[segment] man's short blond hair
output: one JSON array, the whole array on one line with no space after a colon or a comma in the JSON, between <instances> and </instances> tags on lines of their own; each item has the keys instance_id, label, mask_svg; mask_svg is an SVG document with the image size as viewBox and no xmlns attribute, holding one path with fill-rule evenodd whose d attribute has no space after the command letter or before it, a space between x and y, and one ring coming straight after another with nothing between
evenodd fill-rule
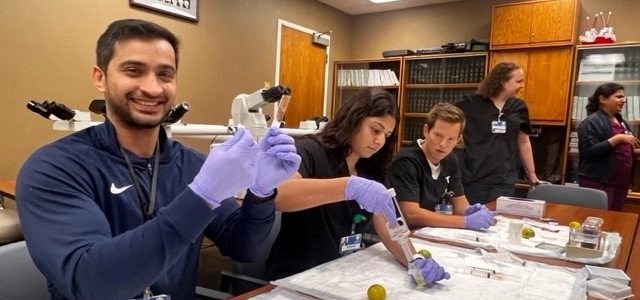
<instances>
[{"instance_id":1,"label":"man's short blond hair","mask_svg":"<svg viewBox=\"0 0 640 300\"><path fill-rule=\"evenodd\" d=\"M437 120L455 124L457 123L461 124L460 135L463 131L465 126L465 119L464 114L459 108L454 105L450 103L437 103L432 107L427 116L425 122L429 129L433 128Z\"/></svg>"}]
</instances>

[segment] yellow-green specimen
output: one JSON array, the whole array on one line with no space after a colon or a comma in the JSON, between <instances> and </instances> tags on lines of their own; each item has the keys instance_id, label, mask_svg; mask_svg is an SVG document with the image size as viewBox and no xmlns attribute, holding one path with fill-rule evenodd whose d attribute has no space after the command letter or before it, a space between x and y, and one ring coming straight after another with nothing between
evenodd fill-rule
<instances>
[{"instance_id":1,"label":"yellow-green specimen","mask_svg":"<svg viewBox=\"0 0 640 300\"><path fill-rule=\"evenodd\" d=\"M384 287L382 285L378 284L373 284L368 288L367 293L368 300L384 300L386 297L386 291Z\"/></svg>"},{"instance_id":2,"label":"yellow-green specimen","mask_svg":"<svg viewBox=\"0 0 640 300\"><path fill-rule=\"evenodd\" d=\"M532 228L527 226L522 229L522 238L528 239L534 237L535 237L535 232Z\"/></svg>"},{"instance_id":3,"label":"yellow-green specimen","mask_svg":"<svg viewBox=\"0 0 640 300\"><path fill-rule=\"evenodd\" d=\"M577 221L573 221L568 224L569 228L579 228L581 227L581 223Z\"/></svg>"},{"instance_id":4,"label":"yellow-green specimen","mask_svg":"<svg viewBox=\"0 0 640 300\"><path fill-rule=\"evenodd\" d=\"M431 258L432 256L431 254L428 250L424 249L423 249L418 252L418 253L424 257L426 259Z\"/></svg>"}]
</instances>

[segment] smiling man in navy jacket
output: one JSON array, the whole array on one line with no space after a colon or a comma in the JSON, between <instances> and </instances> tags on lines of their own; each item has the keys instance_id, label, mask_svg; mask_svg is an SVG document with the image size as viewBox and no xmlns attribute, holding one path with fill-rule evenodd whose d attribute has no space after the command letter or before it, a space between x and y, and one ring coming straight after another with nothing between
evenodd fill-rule
<instances>
[{"instance_id":1,"label":"smiling man in navy jacket","mask_svg":"<svg viewBox=\"0 0 640 300\"><path fill-rule=\"evenodd\" d=\"M296 172L300 162L292 138L272 128L258 145L248 131L240 128L233 138L216 148L207 156L168 139L161 123L175 102L178 59L178 40L170 31L156 24L140 20L121 20L111 23L96 43L97 65L93 69L93 82L106 99L107 118L104 123L67 136L34 152L24 164L18 175L16 199L27 246L36 265L48 280L52 299L122 299L139 298L151 294L168 294L174 299L194 299L200 246L205 235L214 241L220 251L238 261L251 261L267 236L274 220L276 186ZM232 196L243 189L249 189L241 207Z\"/></svg>"}]
</instances>

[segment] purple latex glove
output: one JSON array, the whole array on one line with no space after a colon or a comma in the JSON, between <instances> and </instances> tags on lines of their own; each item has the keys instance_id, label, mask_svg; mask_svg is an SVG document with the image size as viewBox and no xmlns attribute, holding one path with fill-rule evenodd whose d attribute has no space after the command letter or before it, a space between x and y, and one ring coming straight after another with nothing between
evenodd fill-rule
<instances>
[{"instance_id":1,"label":"purple latex glove","mask_svg":"<svg viewBox=\"0 0 640 300\"><path fill-rule=\"evenodd\" d=\"M301 157L297 154L294 139L286 134L280 129L274 127L270 127L266 135L260 142L257 163L257 175L255 183L250 189L253 194L260 197L266 197L271 195L276 187L289 178L297 171L301 162Z\"/></svg>"},{"instance_id":2,"label":"purple latex glove","mask_svg":"<svg viewBox=\"0 0 640 300\"><path fill-rule=\"evenodd\" d=\"M486 210L488 210L486 206L478 203L475 203L475 204L468 206L464 211L464 216L468 216L474 213L483 209Z\"/></svg>"},{"instance_id":3,"label":"purple latex glove","mask_svg":"<svg viewBox=\"0 0 640 300\"><path fill-rule=\"evenodd\" d=\"M193 192L202 198L213 208L217 208L222 200L233 196L237 193L250 187L255 181L257 172L256 161L259 149L257 144L249 132L245 129L240 127L232 138L226 141L222 144L213 148L210 152L199 172L194 179L189 185Z\"/></svg>"},{"instance_id":4,"label":"purple latex glove","mask_svg":"<svg viewBox=\"0 0 640 300\"><path fill-rule=\"evenodd\" d=\"M388 192L386 187L380 183L375 181L356 176L351 176L346 184L345 193L345 200L356 200L362 208L375 214L383 212L389 224L393 226L397 225L395 209L392 199Z\"/></svg>"},{"instance_id":5,"label":"purple latex glove","mask_svg":"<svg viewBox=\"0 0 640 300\"><path fill-rule=\"evenodd\" d=\"M421 274L423 278L427 284L431 284L439 281L445 279L450 279L450 274L444 270L444 268L437 263L434 259L430 258L426 259L421 258L417 258L410 263L416 268L421 269Z\"/></svg>"},{"instance_id":6,"label":"purple latex glove","mask_svg":"<svg viewBox=\"0 0 640 300\"><path fill-rule=\"evenodd\" d=\"M487 209L481 209L470 215L464 217L464 227L467 229L471 229L475 230L488 228L493 225L494 215L495 217L495 212L491 211Z\"/></svg>"}]
</instances>

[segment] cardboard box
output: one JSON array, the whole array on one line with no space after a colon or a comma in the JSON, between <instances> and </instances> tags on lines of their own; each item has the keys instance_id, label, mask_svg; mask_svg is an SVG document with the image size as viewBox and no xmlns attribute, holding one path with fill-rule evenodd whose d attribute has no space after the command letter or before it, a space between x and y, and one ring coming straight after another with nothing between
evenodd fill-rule
<instances>
[{"instance_id":1,"label":"cardboard box","mask_svg":"<svg viewBox=\"0 0 640 300\"><path fill-rule=\"evenodd\" d=\"M517 215L527 217L540 218L544 217L545 209L545 200L539 200L522 198L501 196L497 199L496 210L498 213L503 214Z\"/></svg>"}]
</instances>

